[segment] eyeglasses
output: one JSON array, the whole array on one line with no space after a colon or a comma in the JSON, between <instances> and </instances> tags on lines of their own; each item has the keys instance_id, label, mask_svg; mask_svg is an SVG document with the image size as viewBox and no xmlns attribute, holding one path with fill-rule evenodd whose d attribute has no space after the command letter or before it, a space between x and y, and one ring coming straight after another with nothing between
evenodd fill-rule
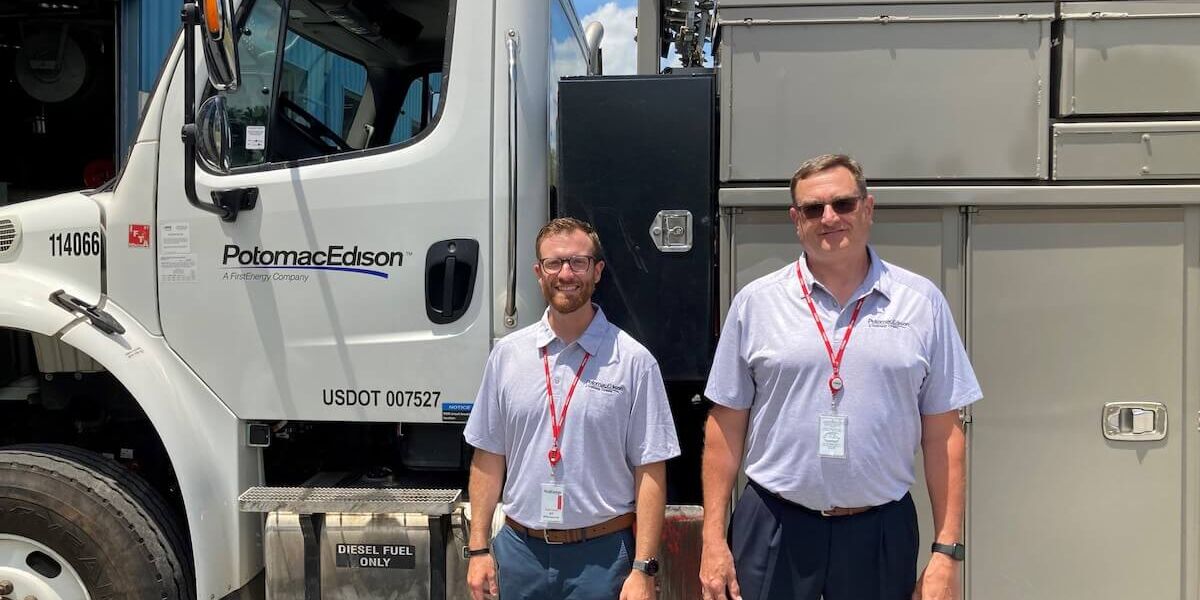
<instances>
[{"instance_id":1,"label":"eyeglasses","mask_svg":"<svg viewBox=\"0 0 1200 600\"><path fill-rule=\"evenodd\" d=\"M833 208L835 213L841 215L847 214L856 210L862 197L854 196L856 197L837 198L827 203L812 203L795 206L805 219L812 220L821 218L824 214L827 205Z\"/></svg>"},{"instance_id":2,"label":"eyeglasses","mask_svg":"<svg viewBox=\"0 0 1200 600\"><path fill-rule=\"evenodd\" d=\"M561 257L551 257L540 259L539 262L543 271L552 274L558 273L562 268L564 264L568 264L572 272L579 274L587 272L596 260L595 257L588 255L577 255L579 256Z\"/></svg>"}]
</instances>

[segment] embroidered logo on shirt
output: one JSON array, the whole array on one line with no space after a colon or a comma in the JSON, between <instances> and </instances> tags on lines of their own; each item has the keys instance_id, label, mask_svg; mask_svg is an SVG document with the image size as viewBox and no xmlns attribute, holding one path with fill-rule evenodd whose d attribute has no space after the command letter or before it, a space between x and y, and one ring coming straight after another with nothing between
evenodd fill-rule
<instances>
[{"instance_id":1,"label":"embroidered logo on shirt","mask_svg":"<svg viewBox=\"0 0 1200 600\"><path fill-rule=\"evenodd\" d=\"M594 390L605 393L612 394L622 393L625 392L625 386L621 384L601 382L594 379L584 382L585 387Z\"/></svg>"},{"instance_id":2,"label":"embroidered logo on shirt","mask_svg":"<svg viewBox=\"0 0 1200 600\"><path fill-rule=\"evenodd\" d=\"M868 317L867 322L867 326L873 328L906 329L910 327L910 323L894 319L881 319Z\"/></svg>"}]
</instances>

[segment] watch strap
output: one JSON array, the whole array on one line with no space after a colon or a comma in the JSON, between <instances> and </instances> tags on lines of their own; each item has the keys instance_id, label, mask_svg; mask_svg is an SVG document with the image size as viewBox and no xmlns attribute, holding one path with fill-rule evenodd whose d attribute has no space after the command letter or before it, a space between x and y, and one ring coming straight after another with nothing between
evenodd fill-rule
<instances>
[{"instance_id":1,"label":"watch strap","mask_svg":"<svg viewBox=\"0 0 1200 600\"><path fill-rule=\"evenodd\" d=\"M472 549L467 546L463 546L462 553L465 560L473 557L492 554L491 553L490 547L484 547L476 549Z\"/></svg>"},{"instance_id":2,"label":"watch strap","mask_svg":"<svg viewBox=\"0 0 1200 600\"><path fill-rule=\"evenodd\" d=\"M935 542L931 546L931 551L944 554L950 556L953 560L960 561L965 560L966 546L960 543L946 544L942 544Z\"/></svg>"}]
</instances>

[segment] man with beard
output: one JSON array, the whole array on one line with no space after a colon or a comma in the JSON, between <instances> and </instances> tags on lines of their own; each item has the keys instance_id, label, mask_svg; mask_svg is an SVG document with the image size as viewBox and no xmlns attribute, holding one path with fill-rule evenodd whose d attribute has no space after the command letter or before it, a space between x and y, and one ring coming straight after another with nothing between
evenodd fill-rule
<instances>
[{"instance_id":1,"label":"man with beard","mask_svg":"<svg viewBox=\"0 0 1200 600\"><path fill-rule=\"evenodd\" d=\"M657 548L665 513L665 461L680 452L659 366L646 349L611 323L590 299L605 267L598 237L588 223L562 217L543 226L535 241L538 260L533 266L548 307L541 321L501 339L492 350L464 436L474 448L469 487L472 515L468 547L468 582L474 600L499 594L504 599L648 599L654 597ZM495 505L502 498L506 523L489 547L488 541Z\"/></svg>"}]
</instances>

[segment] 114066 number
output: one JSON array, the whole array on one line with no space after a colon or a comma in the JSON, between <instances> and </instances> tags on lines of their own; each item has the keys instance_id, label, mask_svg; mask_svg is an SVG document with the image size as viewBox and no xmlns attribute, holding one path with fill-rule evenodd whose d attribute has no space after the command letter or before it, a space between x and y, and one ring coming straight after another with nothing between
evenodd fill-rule
<instances>
[{"instance_id":1,"label":"114066 number","mask_svg":"<svg viewBox=\"0 0 1200 600\"><path fill-rule=\"evenodd\" d=\"M63 232L51 234L49 238L51 256L100 256L102 247L102 241L99 231Z\"/></svg>"}]
</instances>

